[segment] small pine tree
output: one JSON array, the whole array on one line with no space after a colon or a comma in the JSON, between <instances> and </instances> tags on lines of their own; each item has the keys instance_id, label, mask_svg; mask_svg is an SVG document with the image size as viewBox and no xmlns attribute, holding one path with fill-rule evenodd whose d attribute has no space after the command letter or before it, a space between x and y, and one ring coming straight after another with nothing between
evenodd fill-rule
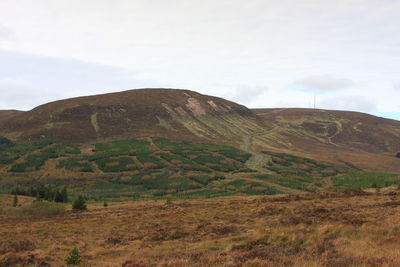
<instances>
[{"instance_id":1,"label":"small pine tree","mask_svg":"<svg viewBox=\"0 0 400 267\"><path fill-rule=\"evenodd\" d=\"M85 201L84 197L80 196L73 202L72 206L73 210L86 210L87 208L86 203L86 199Z\"/></svg>"},{"instance_id":2,"label":"small pine tree","mask_svg":"<svg viewBox=\"0 0 400 267\"><path fill-rule=\"evenodd\" d=\"M17 195L14 195L13 200L13 205L12 203L13 207L16 207L18 204L18 199Z\"/></svg>"},{"instance_id":3,"label":"small pine tree","mask_svg":"<svg viewBox=\"0 0 400 267\"><path fill-rule=\"evenodd\" d=\"M53 201L53 191L51 186L47 186L49 187L43 187L44 191L44 197L43 197L44 199L49 201Z\"/></svg>"},{"instance_id":4,"label":"small pine tree","mask_svg":"<svg viewBox=\"0 0 400 267\"><path fill-rule=\"evenodd\" d=\"M40 199L44 199L45 197L45 189L43 185L38 185L37 188L37 192L38 196L36 196Z\"/></svg>"},{"instance_id":5,"label":"small pine tree","mask_svg":"<svg viewBox=\"0 0 400 267\"><path fill-rule=\"evenodd\" d=\"M81 259L80 258L78 249L75 246L71 251L68 257L67 257L65 261L67 265L79 265L81 263Z\"/></svg>"},{"instance_id":6,"label":"small pine tree","mask_svg":"<svg viewBox=\"0 0 400 267\"><path fill-rule=\"evenodd\" d=\"M61 194L63 198L63 202L66 203L68 202L68 194L66 186L62 189Z\"/></svg>"},{"instance_id":7,"label":"small pine tree","mask_svg":"<svg viewBox=\"0 0 400 267\"><path fill-rule=\"evenodd\" d=\"M54 195L54 201L57 202L64 202L64 198L63 197L62 192L61 192L56 189Z\"/></svg>"},{"instance_id":8,"label":"small pine tree","mask_svg":"<svg viewBox=\"0 0 400 267\"><path fill-rule=\"evenodd\" d=\"M104 201L103 205L104 207L108 207L108 202L106 201Z\"/></svg>"}]
</instances>

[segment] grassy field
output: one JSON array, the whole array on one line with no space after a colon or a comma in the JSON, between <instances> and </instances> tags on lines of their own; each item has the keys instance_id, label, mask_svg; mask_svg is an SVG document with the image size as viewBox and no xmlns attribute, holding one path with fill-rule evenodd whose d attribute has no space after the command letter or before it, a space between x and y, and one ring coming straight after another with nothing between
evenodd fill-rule
<instances>
[{"instance_id":1,"label":"grassy field","mask_svg":"<svg viewBox=\"0 0 400 267\"><path fill-rule=\"evenodd\" d=\"M342 266L400 266L400 258L397 253L400 249L400 192L396 190L382 189L380 193L369 193L361 191L350 191L331 193L313 193L294 195L226 197L214 199L130 201L109 202L108 206L104 207L102 202L88 204L88 211L76 212L70 211L70 204L63 207L41 205L31 206L32 199L21 197L21 207L11 208L11 197L2 196L2 208L0 214L0 266L36 266L63 266L73 246L79 250L82 266ZM41 211L40 215L32 217L30 213L33 209Z\"/></svg>"},{"instance_id":2,"label":"grassy field","mask_svg":"<svg viewBox=\"0 0 400 267\"><path fill-rule=\"evenodd\" d=\"M354 170L351 170L342 175L333 178L334 186L334 190L358 189L367 188L371 187L372 188L379 188L386 187L392 185L400 185L399 176L394 174L382 173L367 172Z\"/></svg>"}]
</instances>

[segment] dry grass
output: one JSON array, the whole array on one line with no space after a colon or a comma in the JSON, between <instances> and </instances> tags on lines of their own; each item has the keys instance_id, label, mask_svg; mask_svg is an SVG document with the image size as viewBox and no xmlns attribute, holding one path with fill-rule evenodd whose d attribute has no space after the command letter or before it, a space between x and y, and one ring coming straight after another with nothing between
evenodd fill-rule
<instances>
[{"instance_id":1,"label":"dry grass","mask_svg":"<svg viewBox=\"0 0 400 267\"><path fill-rule=\"evenodd\" d=\"M400 266L400 196L395 191L379 194L356 191L346 192L309 194L271 197L235 197L199 200L120 202L111 202L108 207L103 207L102 203L89 205L89 210L84 212L69 212L64 215L52 217L17 217L10 215L0 215L0 266L24 265L53 266L62 266L72 247L76 246L81 253L84 266Z\"/></svg>"}]
</instances>

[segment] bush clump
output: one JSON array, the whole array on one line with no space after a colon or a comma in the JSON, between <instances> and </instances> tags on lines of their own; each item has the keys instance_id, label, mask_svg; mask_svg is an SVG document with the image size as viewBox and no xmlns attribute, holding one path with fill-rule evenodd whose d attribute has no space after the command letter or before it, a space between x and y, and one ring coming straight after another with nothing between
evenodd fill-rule
<instances>
[{"instance_id":1,"label":"bush clump","mask_svg":"<svg viewBox=\"0 0 400 267\"><path fill-rule=\"evenodd\" d=\"M69 255L66 259L65 262L67 265L80 265L81 261L78 249L75 246L71 251Z\"/></svg>"},{"instance_id":2,"label":"bush clump","mask_svg":"<svg viewBox=\"0 0 400 267\"><path fill-rule=\"evenodd\" d=\"M73 202L72 206L73 210L85 210L87 209L86 202L85 198L82 196L80 196Z\"/></svg>"}]
</instances>

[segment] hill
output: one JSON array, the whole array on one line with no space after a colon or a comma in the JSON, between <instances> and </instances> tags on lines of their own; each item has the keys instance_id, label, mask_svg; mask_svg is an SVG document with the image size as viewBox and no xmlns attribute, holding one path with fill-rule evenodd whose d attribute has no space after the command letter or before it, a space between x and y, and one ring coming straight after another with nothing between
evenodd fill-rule
<instances>
[{"instance_id":1,"label":"hill","mask_svg":"<svg viewBox=\"0 0 400 267\"><path fill-rule=\"evenodd\" d=\"M76 142L90 142L101 139L121 139L125 138L154 136L173 137L177 136L181 139L214 142L221 142L227 138L233 143L239 136L248 134L261 128L256 116L247 108L232 102L217 97L207 96L187 90L149 89L139 89L116 93L68 99L45 104L27 112L23 112L0 119L0 134L15 140L24 141L42 139L48 139L57 142L63 141Z\"/></svg>"},{"instance_id":2,"label":"hill","mask_svg":"<svg viewBox=\"0 0 400 267\"><path fill-rule=\"evenodd\" d=\"M294 146L307 150L311 148L326 149L334 149L342 151L377 153L391 155L400 150L400 123L399 121L382 118L362 113L356 112L310 109L254 109L253 111L266 122L272 124L275 129L279 133L285 132L290 136L293 132L297 132L298 137L302 137L302 139L298 138L297 143L293 135ZM312 142L312 147L309 146Z\"/></svg>"},{"instance_id":3,"label":"hill","mask_svg":"<svg viewBox=\"0 0 400 267\"><path fill-rule=\"evenodd\" d=\"M250 109L226 100L186 90L156 89L141 89L116 93L68 99L45 104L27 112L0 111L0 135L8 138L0 138L0 191L9 192L17 187L33 192L31 187L38 184L58 187L67 186L73 194L83 193L94 198L127 196L140 198L189 197L211 197L244 194L250 195L344 190L397 185L400 172L400 159L394 156L400 151L400 122L354 112L301 109Z\"/></svg>"},{"instance_id":4,"label":"hill","mask_svg":"<svg viewBox=\"0 0 400 267\"><path fill-rule=\"evenodd\" d=\"M268 148L269 149L283 151L316 159L353 168L380 171L388 171L400 173L400 161L394 157L400 149L400 121L386 119L362 113L354 112L311 109L255 109L252 111L272 129L255 135L254 142L258 144L260 150Z\"/></svg>"},{"instance_id":5,"label":"hill","mask_svg":"<svg viewBox=\"0 0 400 267\"><path fill-rule=\"evenodd\" d=\"M13 110L0 110L0 124L3 121L7 120L11 118L16 115L24 113L23 111Z\"/></svg>"}]
</instances>

